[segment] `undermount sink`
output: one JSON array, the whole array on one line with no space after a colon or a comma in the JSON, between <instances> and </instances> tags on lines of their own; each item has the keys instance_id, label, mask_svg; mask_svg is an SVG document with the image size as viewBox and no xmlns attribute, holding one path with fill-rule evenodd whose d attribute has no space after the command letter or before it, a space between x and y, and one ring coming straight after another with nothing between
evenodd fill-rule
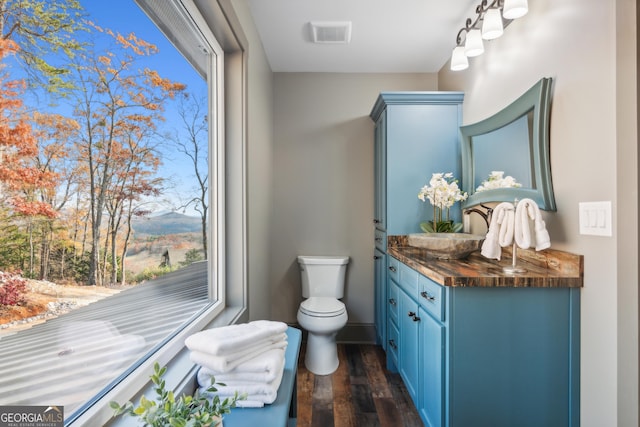
<instances>
[{"instance_id":1,"label":"undermount sink","mask_svg":"<svg viewBox=\"0 0 640 427\"><path fill-rule=\"evenodd\" d=\"M466 233L417 233L408 235L408 242L409 246L426 249L430 257L441 259L463 259L473 252L480 249L485 236L474 235Z\"/></svg>"}]
</instances>

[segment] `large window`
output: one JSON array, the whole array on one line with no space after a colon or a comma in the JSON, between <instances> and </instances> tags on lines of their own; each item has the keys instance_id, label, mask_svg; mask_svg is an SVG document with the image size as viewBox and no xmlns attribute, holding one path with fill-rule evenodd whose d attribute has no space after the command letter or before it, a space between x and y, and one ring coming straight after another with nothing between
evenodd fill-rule
<instances>
[{"instance_id":1,"label":"large window","mask_svg":"<svg viewBox=\"0 0 640 427\"><path fill-rule=\"evenodd\" d=\"M66 423L77 425L100 425L110 418L109 400L131 400L147 383L151 365L155 362L176 367L171 375L179 382L190 371L183 344L186 336L211 324L215 320L228 323L236 319L245 303L244 131L244 101L243 54L236 39L223 52L209 26L212 19L225 21L224 30L229 34L228 13L221 13L221 6L214 2L135 0L138 4L207 85L197 100L203 101L207 140L206 193L202 200L209 204L206 216L206 259L142 285L136 286L33 328L0 338L0 405L64 405ZM176 151L193 149L188 140L177 139ZM226 316L219 316L228 305L239 309ZM224 80L225 73L234 72L230 83ZM225 55L232 60L225 66Z\"/></svg>"}]
</instances>

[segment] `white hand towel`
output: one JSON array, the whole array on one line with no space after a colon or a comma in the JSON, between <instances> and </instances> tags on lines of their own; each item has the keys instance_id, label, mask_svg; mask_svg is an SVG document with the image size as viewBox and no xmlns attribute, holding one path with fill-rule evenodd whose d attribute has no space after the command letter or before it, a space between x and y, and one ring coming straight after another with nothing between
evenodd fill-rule
<instances>
[{"instance_id":1,"label":"white hand towel","mask_svg":"<svg viewBox=\"0 0 640 427\"><path fill-rule=\"evenodd\" d=\"M264 407L265 403L259 397L246 395L244 400L237 400L235 404L236 408L260 408ZM235 394L229 395L221 395L217 393L211 393L207 391L208 387L201 387L197 389L198 395L203 396L211 400L215 394L219 397L220 401L224 401L224 399L233 399L235 396Z\"/></svg>"},{"instance_id":2,"label":"white hand towel","mask_svg":"<svg viewBox=\"0 0 640 427\"><path fill-rule=\"evenodd\" d=\"M285 360L284 356L285 352L283 349L273 349L241 364L232 370L226 373L222 373L205 367L200 368L197 375L198 384L201 386L207 386L211 384L211 378L214 377L216 382L224 383L237 381L254 382L263 382L267 383L273 381L284 366Z\"/></svg>"},{"instance_id":3,"label":"white hand towel","mask_svg":"<svg viewBox=\"0 0 640 427\"><path fill-rule=\"evenodd\" d=\"M515 219L514 206L510 203L505 203L504 208L500 212L498 219L498 223L500 224L499 235L499 243L501 247L511 246L513 242L514 233Z\"/></svg>"},{"instance_id":4,"label":"white hand towel","mask_svg":"<svg viewBox=\"0 0 640 427\"><path fill-rule=\"evenodd\" d=\"M261 401L257 400L248 400L249 395L248 397L247 395L247 400L240 400L236 401L236 407L243 408L260 408L264 407L265 403Z\"/></svg>"},{"instance_id":5,"label":"white hand towel","mask_svg":"<svg viewBox=\"0 0 640 427\"><path fill-rule=\"evenodd\" d=\"M512 243L514 222L514 208L512 203L504 202L497 205L493 212L489 229L481 249L481 254L487 258L501 260L501 247L507 246Z\"/></svg>"},{"instance_id":6,"label":"white hand towel","mask_svg":"<svg viewBox=\"0 0 640 427\"><path fill-rule=\"evenodd\" d=\"M545 223L542 218L540 210L537 204L532 199L523 199L518 204L516 211L516 221L515 240L519 247L525 248L535 247L536 252L550 247L550 238ZM534 229L533 235L531 229L531 221L533 221ZM534 243L532 237L536 238Z\"/></svg>"},{"instance_id":7,"label":"white hand towel","mask_svg":"<svg viewBox=\"0 0 640 427\"><path fill-rule=\"evenodd\" d=\"M516 210L516 220L514 234L515 241L519 248L526 249L532 246L532 237L531 226L529 218L533 219L536 214L530 215L530 213L538 206L531 199L524 199L519 201Z\"/></svg>"},{"instance_id":8,"label":"white hand towel","mask_svg":"<svg viewBox=\"0 0 640 427\"><path fill-rule=\"evenodd\" d=\"M238 352L246 348L255 346L257 342L269 340L273 341L279 339L287 331L287 325L282 322L263 320L259 320L246 323L226 326L202 331L189 336L185 341L185 345L191 350L203 352L218 356Z\"/></svg>"},{"instance_id":9,"label":"white hand towel","mask_svg":"<svg viewBox=\"0 0 640 427\"><path fill-rule=\"evenodd\" d=\"M260 408L264 407L265 403L261 399L265 400L265 396L253 396L247 395L245 400L236 400L236 408ZM214 395L207 393L205 389L202 388L197 391L201 394L211 399ZM233 395L229 396L221 395L217 394L221 401L227 398L233 398ZM274 400L267 403L269 404L276 400L275 399Z\"/></svg>"},{"instance_id":10,"label":"white hand towel","mask_svg":"<svg viewBox=\"0 0 640 427\"><path fill-rule=\"evenodd\" d=\"M239 382L233 383L229 382L225 386L215 385L216 392L208 392L207 390L211 386L201 386L198 390L201 395L210 396L217 395L222 399L235 396L236 391L239 395L247 393L247 398L245 402L249 405L253 406L255 402L261 402L264 404L270 404L274 402L277 397L278 389L281 383L284 371L284 365L272 383L251 383ZM238 401L237 405L238 407L241 401Z\"/></svg>"},{"instance_id":11,"label":"white hand towel","mask_svg":"<svg viewBox=\"0 0 640 427\"><path fill-rule=\"evenodd\" d=\"M223 356L215 356L208 353L197 351L190 351L190 357L191 361L206 368L223 373L229 372L241 364L258 356L270 350L279 348L284 349L287 345L287 341L282 340L266 346L257 347L247 351L247 350Z\"/></svg>"}]
</instances>

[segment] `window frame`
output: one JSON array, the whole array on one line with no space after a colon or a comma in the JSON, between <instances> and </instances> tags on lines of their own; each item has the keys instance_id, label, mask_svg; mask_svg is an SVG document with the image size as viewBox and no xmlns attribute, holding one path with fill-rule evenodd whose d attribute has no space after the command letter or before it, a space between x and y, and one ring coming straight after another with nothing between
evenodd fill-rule
<instances>
[{"instance_id":1,"label":"window frame","mask_svg":"<svg viewBox=\"0 0 640 427\"><path fill-rule=\"evenodd\" d=\"M203 329L222 326L248 320L247 300L246 187L246 85L247 61L245 49L247 42L230 0L169 0L171 4L187 14L212 49L207 72L209 96L209 124L209 162L216 162L210 172L209 199L213 208L209 210L210 231L208 235L210 252L208 259L208 277L214 302L194 320L169 339L151 356L141 361L100 398L82 412L64 423L69 426L119 425L135 425L135 420L126 417L112 418L113 412L108 402L136 401L142 395L152 396L149 378L155 361L168 368L165 378L167 387L178 393L192 393L195 388L195 376L197 368L190 360L184 342L188 336ZM157 0L134 0L145 12ZM161 28L164 23L154 22Z\"/></svg>"}]
</instances>

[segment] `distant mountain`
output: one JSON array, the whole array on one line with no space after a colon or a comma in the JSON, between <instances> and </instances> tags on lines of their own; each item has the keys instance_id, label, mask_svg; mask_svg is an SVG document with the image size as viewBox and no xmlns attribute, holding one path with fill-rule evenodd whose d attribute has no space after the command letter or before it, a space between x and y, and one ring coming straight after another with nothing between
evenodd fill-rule
<instances>
[{"instance_id":1,"label":"distant mountain","mask_svg":"<svg viewBox=\"0 0 640 427\"><path fill-rule=\"evenodd\" d=\"M197 217L189 216L174 212L170 212L155 216L136 219L132 221L132 227L135 233L160 236L165 235L182 233L201 232L201 219Z\"/></svg>"}]
</instances>

